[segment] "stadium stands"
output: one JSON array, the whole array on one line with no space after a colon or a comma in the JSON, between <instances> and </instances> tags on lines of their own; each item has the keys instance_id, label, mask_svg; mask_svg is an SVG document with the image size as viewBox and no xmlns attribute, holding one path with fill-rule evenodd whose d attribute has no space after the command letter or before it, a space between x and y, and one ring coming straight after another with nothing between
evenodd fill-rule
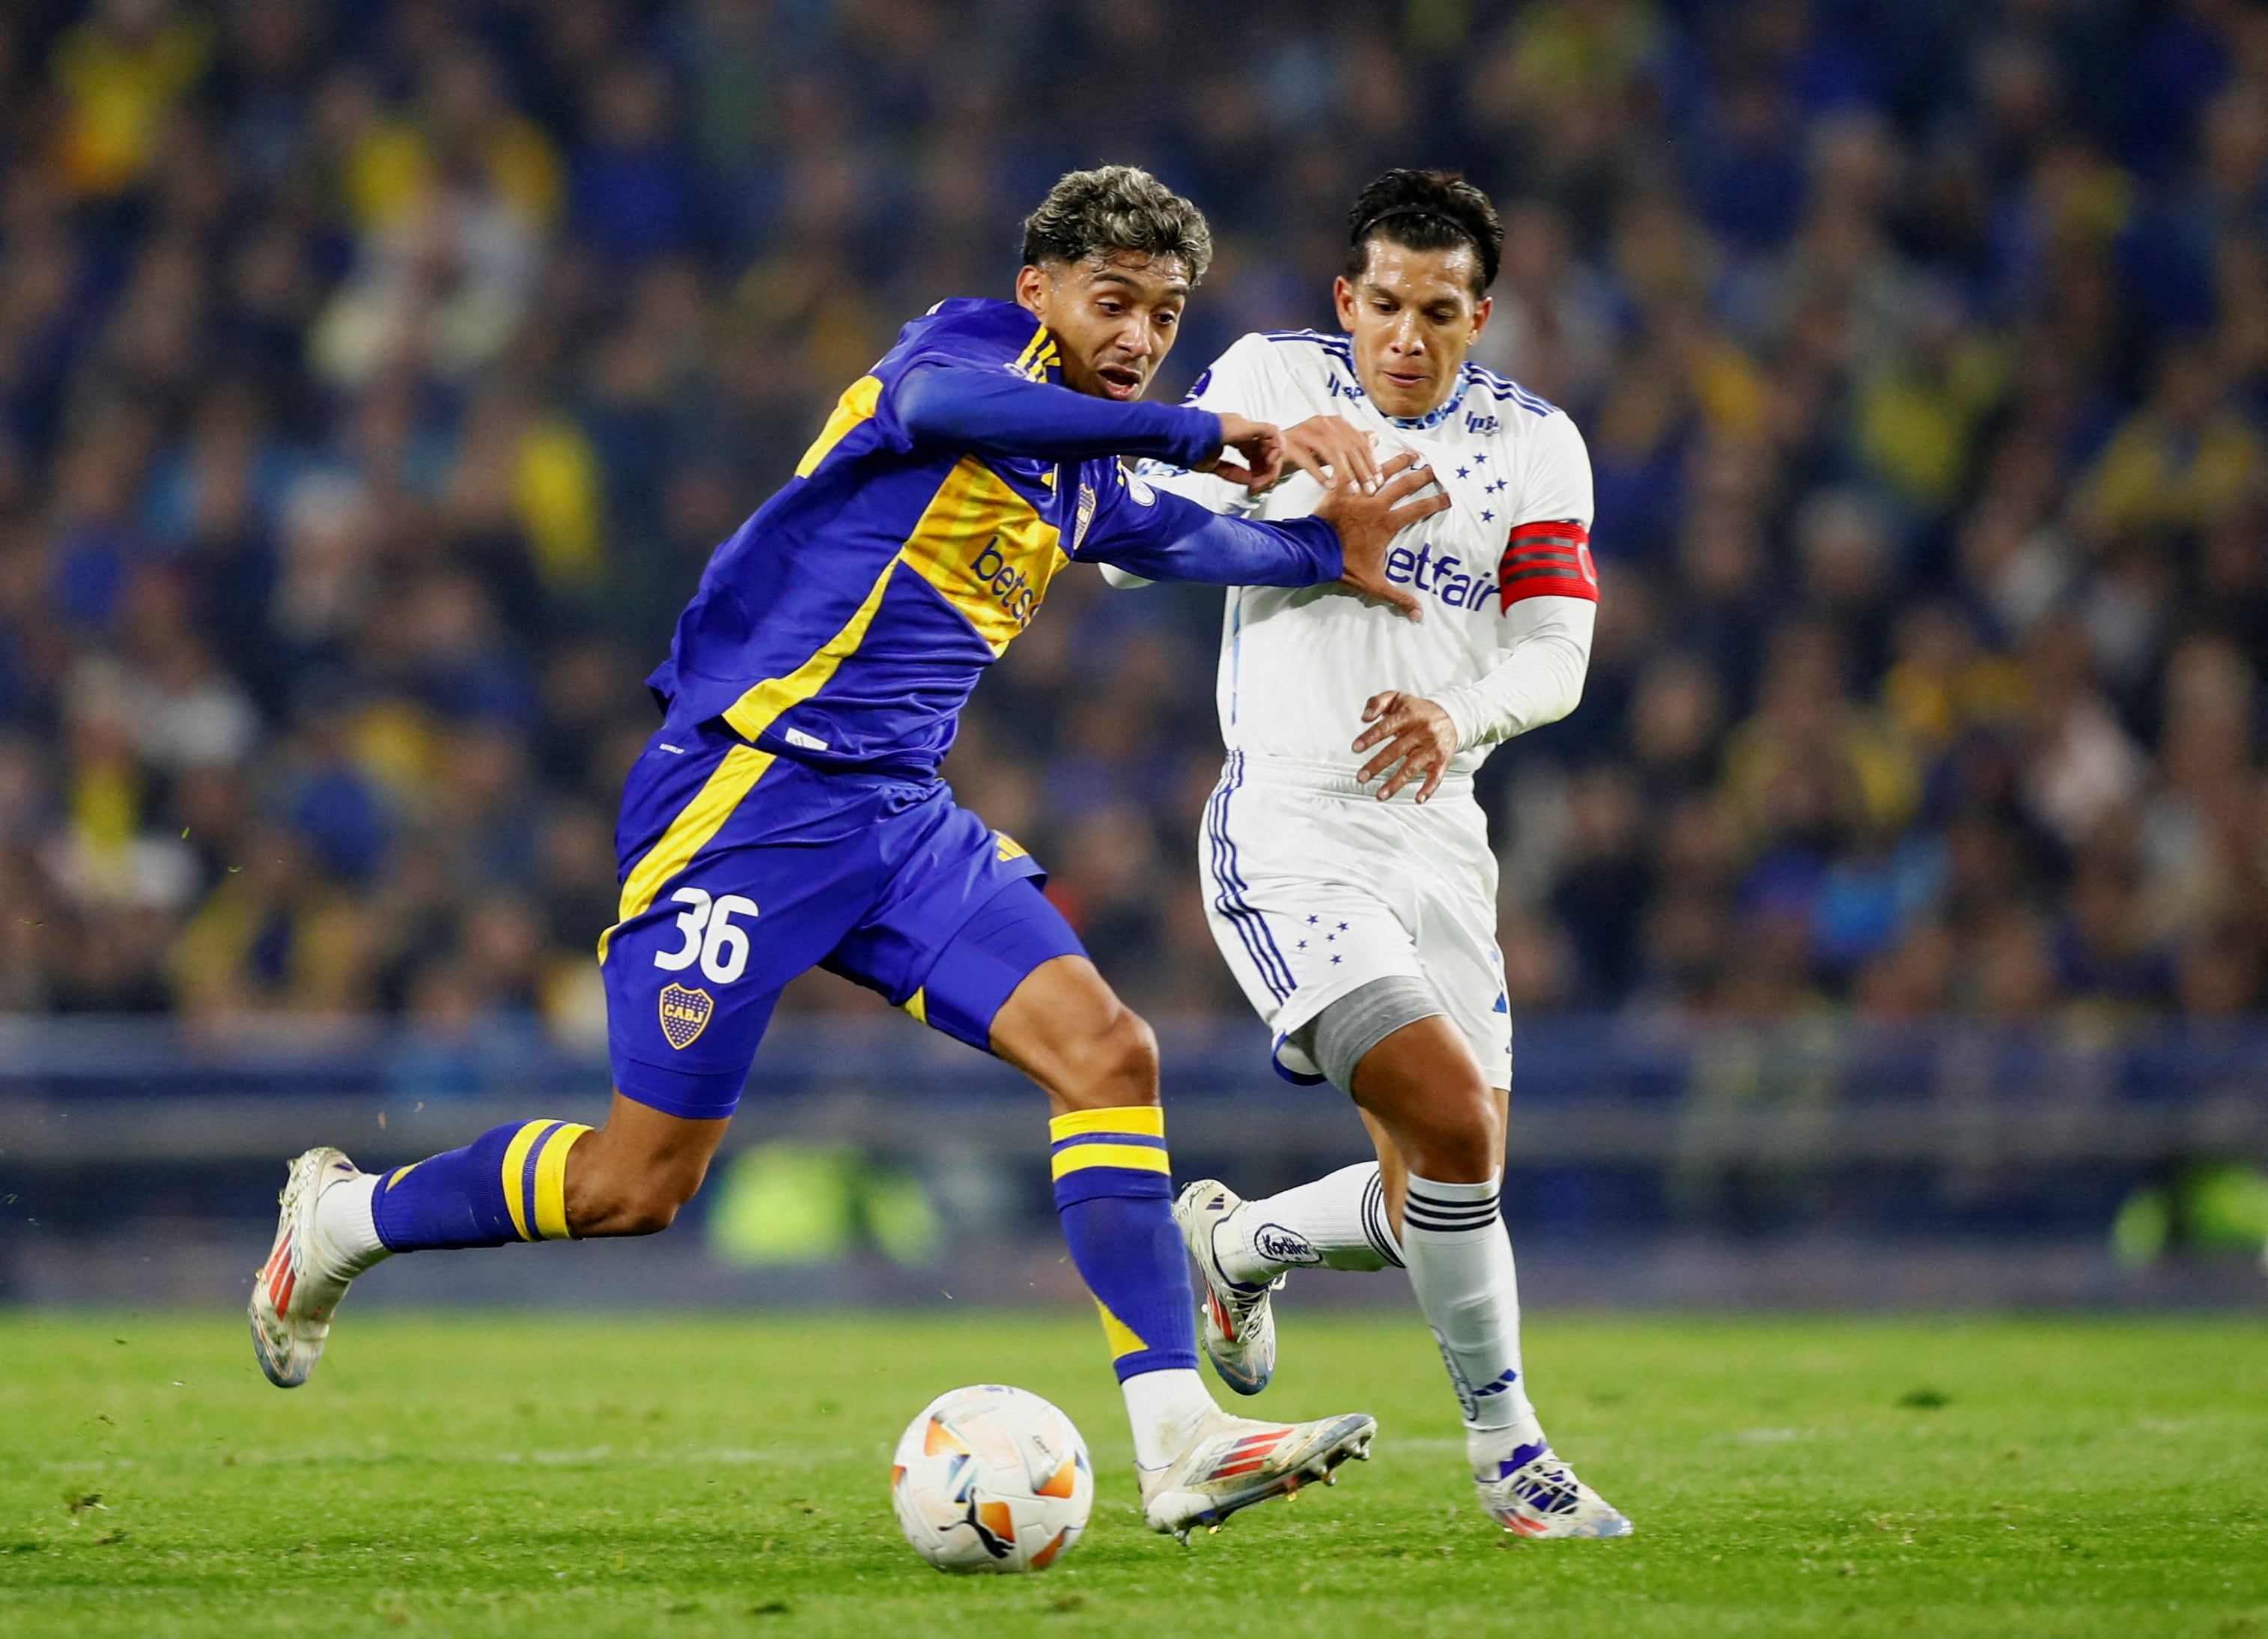
<instances>
[{"instance_id":1,"label":"stadium stands","mask_svg":"<svg viewBox=\"0 0 2268 1639\"><path fill-rule=\"evenodd\" d=\"M1507 866L1504 940L1516 1006L1737 1018L1845 1008L1869 1020L2222 1018L2262 1005L2268 887L2260 666L2268 649L2268 13L2225 0L2133 7L2076 0L1663 0L1045 6L1018 0L557 0L33 4L0 12L0 1004L20 1012L398 1013L434 1032L588 1042L600 1000L589 950L614 900L611 820L622 770L655 719L639 686L709 549L784 478L836 393L934 299L1005 288L1019 215L1059 171L1104 158L1148 164L1211 212L1223 252L1167 374L1177 387L1242 330L1323 321L1345 202L1388 164L1455 164L1496 194L1511 230L1486 361L1575 412L1595 460L1604 614L1587 700L1574 718L1498 755L1484 789ZM1071 576L982 691L949 771L967 800L1052 865L1055 893L1132 1002L1161 1012L1241 1013L1199 916L1193 837L1218 757L1209 694L1217 604L1203 593L1117 594ZM828 980L794 993L805 1009L880 1005Z\"/></svg>"}]
</instances>

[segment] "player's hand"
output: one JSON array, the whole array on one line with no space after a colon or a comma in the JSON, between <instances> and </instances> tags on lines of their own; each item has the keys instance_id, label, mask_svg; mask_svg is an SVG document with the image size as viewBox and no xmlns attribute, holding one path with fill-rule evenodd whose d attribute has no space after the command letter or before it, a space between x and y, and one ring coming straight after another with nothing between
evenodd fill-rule
<instances>
[{"instance_id":1,"label":"player's hand","mask_svg":"<svg viewBox=\"0 0 2268 1639\"><path fill-rule=\"evenodd\" d=\"M1438 790L1457 748L1457 731L1446 710L1431 701L1398 691L1388 691L1372 696L1364 708L1363 721L1369 725L1351 744L1357 753L1381 747L1360 768L1358 780L1366 784L1391 769L1391 775L1374 795L1385 801L1415 781L1423 781L1416 800L1423 804Z\"/></svg>"},{"instance_id":2,"label":"player's hand","mask_svg":"<svg viewBox=\"0 0 2268 1639\"><path fill-rule=\"evenodd\" d=\"M1376 487L1381 467L1370 437L1340 415L1317 415L1284 430L1284 455L1288 467L1307 472L1327 489L1347 477L1366 489Z\"/></svg>"},{"instance_id":3,"label":"player's hand","mask_svg":"<svg viewBox=\"0 0 2268 1639\"><path fill-rule=\"evenodd\" d=\"M1194 469L1241 484L1256 496L1274 486L1285 474L1285 436L1280 429L1272 423L1254 421L1233 414L1219 414L1224 452ZM1242 464L1227 459L1226 451L1233 451L1243 458Z\"/></svg>"},{"instance_id":4,"label":"player's hand","mask_svg":"<svg viewBox=\"0 0 2268 1639\"><path fill-rule=\"evenodd\" d=\"M1355 592L1391 605L1413 620L1423 621L1423 609L1413 592L1388 581L1384 570L1390 541L1403 529L1449 508L1447 494L1410 499L1434 481L1430 468L1416 466L1417 456L1404 452L1381 468L1377 489L1366 491L1353 481L1332 486L1312 515L1333 524L1344 549L1342 583Z\"/></svg>"}]
</instances>

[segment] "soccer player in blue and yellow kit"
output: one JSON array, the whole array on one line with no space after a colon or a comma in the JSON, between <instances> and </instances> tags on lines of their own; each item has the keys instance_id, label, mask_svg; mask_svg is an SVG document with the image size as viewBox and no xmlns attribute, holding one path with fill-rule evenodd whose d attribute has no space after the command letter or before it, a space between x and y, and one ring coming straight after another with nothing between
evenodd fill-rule
<instances>
[{"instance_id":1,"label":"soccer player in blue and yellow kit","mask_svg":"<svg viewBox=\"0 0 2268 1639\"><path fill-rule=\"evenodd\" d=\"M1374 1424L1359 1415L1285 1426L1221 1413L1201 1383L1182 1240L1172 1217L1154 1037L1109 989L1039 888L1042 871L1017 844L958 806L937 773L968 695L1071 561L1106 562L1150 578L1348 589L1414 610L1414 599L1383 577L1386 542L1446 503L1415 498L1431 474L1388 468L1384 482L1335 487L1311 518L1253 525L1146 489L1118 458L1152 457L1267 488L1288 459L1278 429L1238 416L1139 401L1211 250L1202 216L1144 172L1109 167L1065 176L1028 220L1015 301L948 300L904 328L892 351L846 391L790 481L716 552L651 684L666 717L629 776L618 832L619 919L600 938L615 1091L606 1125L516 1121L407 1168L368 1174L328 1147L293 1163L274 1249L255 1281L250 1316L259 1363L279 1386L306 1380L349 1281L391 1253L660 1231L697 1188L726 1127L781 988L816 965L876 990L923 1022L1017 1065L1049 1093L1055 1199L1074 1260L1095 1297L1130 1415L1147 1522L1175 1533L1294 1488L1366 1449Z\"/></svg>"}]
</instances>

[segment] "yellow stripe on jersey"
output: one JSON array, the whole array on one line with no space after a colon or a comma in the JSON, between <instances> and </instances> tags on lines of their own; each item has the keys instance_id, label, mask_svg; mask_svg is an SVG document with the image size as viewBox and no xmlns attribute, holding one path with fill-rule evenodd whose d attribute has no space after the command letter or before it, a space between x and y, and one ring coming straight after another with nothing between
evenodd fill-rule
<instances>
[{"instance_id":1,"label":"yellow stripe on jersey","mask_svg":"<svg viewBox=\"0 0 2268 1639\"><path fill-rule=\"evenodd\" d=\"M546 1239L567 1238L570 1235L564 1196L566 1161L575 1143L592 1129L585 1125L569 1123L557 1129L544 1143L537 1158L534 1194L534 1224L537 1238Z\"/></svg>"},{"instance_id":2,"label":"yellow stripe on jersey","mask_svg":"<svg viewBox=\"0 0 2268 1639\"><path fill-rule=\"evenodd\" d=\"M965 456L957 463L930 502L902 548L902 558L967 620L998 657L1036 613L1054 575L1071 561L1060 547L1060 534L1020 493L974 456Z\"/></svg>"},{"instance_id":3,"label":"yellow stripe on jersey","mask_svg":"<svg viewBox=\"0 0 2268 1639\"><path fill-rule=\"evenodd\" d=\"M663 886L688 864L698 850L714 836L775 760L772 754L744 745L730 748L694 797L672 821L659 839L627 876L618 905L618 922L600 936L597 958L602 965L607 959L613 931L649 908Z\"/></svg>"},{"instance_id":4,"label":"yellow stripe on jersey","mask_svg":"<svg viewBox=\"0 0 2268 1639\"><path fill-rule=\"evenodd\" d=\"M900 1005L916 1022L927 1025L925 988L919 988Z\"/></svg>"},{"instance_id":5,"label":"yellow stripe on jersey","mask_svg":"<svg viewBox=\"0 0 2268 1639\"><path fill-rule=\"evenodd\" d=\"M723 714L729 725L747 740L755 740L785 711L812 697L830 680L843 660L858 650L870 628L896 566L895 559L883 567L861 604L831 639L793 673L784 678L767 680L753 687Z\"/></svg>"},{"instance_id":6,"label":"yellow stripe on jersey","mask_svg":"<svg viewBox=\"0 0 2268 1639\"><path fill-rule=\"evenodd\" d=\"M1053 1155L1051 1177L1058 1180L1071 1173L1099 1166L1167 1173L1171 1172L1167 1150L1134 1144L1116 1144L1098 1141L1075 1144Z\"/></svg>"},{"instance_id":7,"label":"yellow stripe on jersey","mask_svg":"<svg viewBox=\"0 0 2268 1639\"><path fill-rule=\"evenodd\" d=\"M1049 1119L1050 1141L1054 1142L1099 1134L1119 1134L1161 1138L1165 1136L1162 1106L1152 1105L1092 1109L1070 1113Z\"/></svg>"},{"instance_id":8,"label":"yellow stripe on jersey","mask_svg":"<svg viewBox=\"0 0 2268 1639\"><path fill-rule=\"evenodd\" d=\"M1108 1346L1115 1361L1129 1354L1143 1351L1149 1347L1142 1338L1116 1317L1098 1297L1096 1302Z\"/></svg>"},{"instance_id":9,"label":"yellow stripe on jersey","mask_svg":"<svg viewBox=\"0 0 2268 1639\"><path fill-rule=\"evenodd\" d=\"M1011 367L1015 372L1035 378L1044 366L1038 362L1054 347L1053 340L1044 324L1037 327L1034 335L1027 343Z\"/></svg>"},{"instance_id":10,"label":"yellow stripe on jersey","mask_svg":"<svg viewBox=\"0 0 2268 1639\"><path fill-rule=\"evenodd\" d=\"M820 433L799 461L794 475L806 478L849 433L874 415L883 386L879 378L870 375L860 378L843 392Z\"/></svg>"},{"instance_id":11,"label":"yellow stripe on jersey","mask_svg":"<svg viewBox=\"0 0 2268 1639\"><path fill-rule=\"evenodd\" d=\"M603 965L615 929L648 909L665 885L682 871L716 834L774 761L773 755L747 745L730 748L701 789L626 877L618 905L618 922L600 936L597 955ZM750 741L757 738L783 713L816 694L863 641L899 562L895 559L884 566L862 603L837 633L808 660L785 678L766 680L748 690L723 714L729 725Z\"/></svg>"},{"instance_id":12,"label":"yellow stripe on jersey","mask_svg":"<svg viewBox=\"0 0 2268 1639\"><path fill-rule=\"evenodd\" d=\"M554 1123L545 1121L534 1121L524 1124L510 1141L500 1167L503 1193L515 1231L522 1241L535 1238L530 1229L523 1196L523 1184L527 1154L539 1135Z\"/></svg>"}]
</instances>

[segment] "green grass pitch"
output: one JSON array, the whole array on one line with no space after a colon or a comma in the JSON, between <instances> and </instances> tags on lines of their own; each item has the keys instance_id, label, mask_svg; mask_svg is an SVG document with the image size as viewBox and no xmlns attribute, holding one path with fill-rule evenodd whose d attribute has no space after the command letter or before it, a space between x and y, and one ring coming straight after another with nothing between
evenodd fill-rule
<instances>
[{"instance_id":1,"label":"green grass pitch","mask_svg":"<svg viewBox=\"0 0 2268 1639\"><path fill-rule=\"evenodd\" d=\"M2256 1319L2126 1322L1531 1318L1529 1370L1559 1448L1638 1525L1624 1542L1535 1544L1502 1537L1472 1507L1451 1399L1417 1317L1286 1314L1283 1371L1255 1407L1285 1416L1366 1407L1382 1420L1376 1459L1291 1505L1272 1503L1185 1548L1139 1527L1123 1423L1093 1320L1068 1315L685 1317L671 1313L408 1317L350 1310L313 1383L284 1394L257 1377L238 1315L18 1315L0 1319L0 1633L10 1635L2268 1635L2268 1333ZM1056 1400L1087 1434L1101 1474L1096 1515L1079 1549L1041 1577L946 1578L917 1562L897 1538L884 1491L888 1448L932 1393L981 1380L1014 1381Z\"/></svg>"}]
</instances>

